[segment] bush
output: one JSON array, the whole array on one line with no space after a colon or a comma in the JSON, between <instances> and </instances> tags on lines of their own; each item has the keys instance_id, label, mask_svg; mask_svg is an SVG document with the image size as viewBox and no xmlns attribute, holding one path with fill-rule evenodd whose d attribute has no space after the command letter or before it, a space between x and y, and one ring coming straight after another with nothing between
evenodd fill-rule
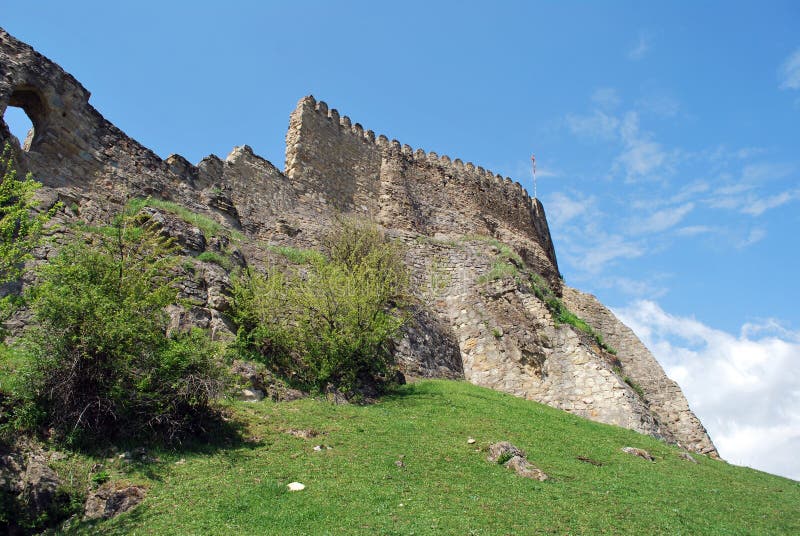
<instances>
[{"instance_id":1,"label":"bush","mask_svg":"<svg viewBox=\"0 0 800 536\"><path fill-rule=\"evenodd\" d=\"M402 309L407 292L408 276L398 245L387 241L375 225L354 220L342 220L336 231L324 240L330 257L311 258L303 269L284 273L274 270L264 274L249 272L234 281L234 319L239 327L238 345L298 386L320 390L331 384L343 390L350 391L387 373L392 365L389 343L406 319Z\"/></svg>"},{"instance_id":2,"label":"bush","mask_svg":"<svg viewBox=\"0 0 800 536\"><path fill-rule=\"evenodd\" d=\"M104 438L156 436L166 440L175 440L197 429L209 414L209 404L220 386L220 374L214 359L215 347L200 330L173 337L166 336L168 320L164 307L176 302L177 290L173 284L174 246L154 229L141 227L126 219L116 224L116 236L86 235L64 247L54 260L39 270L40 282L30 291L30 303L37 324L24 335L23 344L32 363L23 397L25 402L18 414L18 425L45 425L71 440Z\"/></svg>"},{"instance_id":3,"label":"bush","mask_svg":"<svg viewBox=\"0 0 800 536\"><path fill-rule=\"evenodd\" d=\"M34 213L39 204L34 197L36 191L42 186L29 174L22 180L18 180L10 146L7 142L0 157L0 285L14 281L21 275L24 262L30 258L31 252L40 241L43 226L50 219L56 208L46 212ZM6 319L14 304L14 296L0 294L0 322Z\"/></svg>"}]
</instances>

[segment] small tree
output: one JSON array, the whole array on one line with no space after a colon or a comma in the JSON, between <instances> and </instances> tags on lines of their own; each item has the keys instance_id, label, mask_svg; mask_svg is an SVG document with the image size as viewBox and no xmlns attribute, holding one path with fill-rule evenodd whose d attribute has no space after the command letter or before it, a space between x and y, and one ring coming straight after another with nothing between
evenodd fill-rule
<instances>
[{"instance_id":1,"label":"small tree","mask_svg":"<svg viewBox=\"0 0 800 536\"><path fill-rule=\"evenodd\" d=\"M43 227L52 215L55 209L44 212L34 213L39 204L35 199L35 193L41 186L29 172L23 180L18 179L10 145L6 143L0 157L0 285L17 280L20 276L24 262L30 258L32 251L40 241ZM12 307L14 295L0 295L0 322L6 319Z\"/></svg>"},{"instance_id":2,"label":"small tree","mask_svg":"<svg viewBox=\"0 0 800 536\"><path fill-rule=\"evenodd\" d=\"M234 319L239 326L239 346L253 352L270 367L297 383L309 388L321 389L330 384L345 390L351 390L386 373L393 364L389 344L405 320L403 308L409 278L398 245L387 240L374 224L343 219L336 230L324 240L331 258L315 258L301 270L282 272L272 270L266 274L246 273L234 284Z\"/></svg>"},{"instance_id":3,"label":"small tree","mask_svg":"<svg viewBox=\"0 0 800 536\"><path fill-rule=\"evenodd\" d=\"M206 335L200 331L177 337L166 336L168 320L164 307L177 301L177 290L174 284L175 247L152 227L138 225L125 217L105 234L86 234L64 247L53 261L38 270L40 282L30 291L30 302L37 324L23 339L33 364L28 383L27 402L21 415L31 424L45 425L72 439L158 436L171 441L196 429L209 413L209 404L220 386L220 373L214 359L215 350Z\"/></svg>"}]
</instances>

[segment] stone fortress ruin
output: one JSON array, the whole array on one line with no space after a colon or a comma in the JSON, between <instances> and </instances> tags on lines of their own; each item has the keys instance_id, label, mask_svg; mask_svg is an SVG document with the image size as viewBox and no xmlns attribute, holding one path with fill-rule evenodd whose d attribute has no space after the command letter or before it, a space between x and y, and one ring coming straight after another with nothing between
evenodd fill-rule
<instances>
[{"instance_id":1,"label":"stone fortress ruin","mask_svg":"<svg viewBox=\"0 0 800 536\"><path fill-rule=\"evenodd\" d=\"M458 378L540 402L592 419L660 437L692 451L716 455L715 447L679 389L635 335L592 296L566 286L561 279L544 209L520 184L464 161L413 148L370 131L310 96L300 100L290 118L283 172L245 146L235 148L224 160L212 155L194 165L176 154L163 160L114 126L89 104L90 93L62 68L0 29L0 117L9 106L22 108L34 124L33 135L21 142L12 136L5 122L0 123L0 143L12 142L23 171L31 171L44 186L41 193L46 205L61 201L65 208L56 219L79 219L91 224L109 221L132 197L150 197L171 201L213 219L244 237L238 242L203 235L199 229L161 213L187 256L215 250L230 255L240 264L258 267L274 261L271 246L316 247L322 233L340 213L357 213L372 219L406 245L406 261L412 272L417 299L412 318L395 346L396 357L407 374L428 377ZM176 324L209 328L222 337L231 330L225 316L229 295L228 273L220 266L206 263L183 288L192 305L172 312ZM532 291L529 282L535 280L602 336L607 346L568 324L557 322L542 295ZM514 276L488 277L498 264L505 266Z\"/></svg>"}]
</instances>

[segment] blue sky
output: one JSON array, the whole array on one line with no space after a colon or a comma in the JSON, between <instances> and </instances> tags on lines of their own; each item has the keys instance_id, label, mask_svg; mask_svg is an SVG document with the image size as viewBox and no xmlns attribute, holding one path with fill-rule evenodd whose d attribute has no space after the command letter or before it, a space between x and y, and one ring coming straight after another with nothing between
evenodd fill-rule
<instances>
[{"instance_id":1,"label":"blue sky","mask_svg":"<svg viewBox=\"0 0 800 536\"><path fill-rule=\"evenodd\" d=\"M339 2L69 2L0 2L0 25L64 67L92 92L92 104L116 125L163 157L176 152L195 162L211 152L224 157L234 145L246 144L281 168L289 113L300 98L309 93L369 128L411 145L466 160L518 180L532 192L529 155L537 154L538 192L548 213L561 269L568 284L597 295L637 331L684 390L722 452L732 461L800 478L800 463L788 453L800 451L800 252L800 4L789 2L672 2L659 6L643 2L481 2Z\"/></svg>"}]
</instances>

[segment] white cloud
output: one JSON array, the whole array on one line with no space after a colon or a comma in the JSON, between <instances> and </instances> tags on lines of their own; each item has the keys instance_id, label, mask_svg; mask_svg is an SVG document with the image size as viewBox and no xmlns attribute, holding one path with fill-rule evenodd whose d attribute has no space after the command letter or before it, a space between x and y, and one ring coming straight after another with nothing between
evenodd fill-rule
<instances>
[{"instance_id":1,"label":"white cloud","mask_svg":"<svg viewBox=\"0 0 800 536\"><path fill-rule=\"evenodd\" d=\"M800 332L794 332L784 327L777 319L771 318L767 318L755 323L746 323L742 326L741 331L742 336L749 337L753 337L760 334L767 336L773 336L798 343L800 343Z\"/></svg>"},{"instance_id":2,"label":"white cloud","mask_svg":"<svg viewBox=\"0 0 800 536\"><path fill-rule=\"evenodd\" d=\"M685 201L693 198L698 194L706 192L710 189L710 185L704 181L696 181L685 186L672 196L671 201L676 203Z\"/></svg>"},{"instance_id":3,"label":"white cloud","mask_svg":"<svg viewBox=\"0 0 800 536\"><path fill-rule=\"evenodd\" d=\"M785 191L768 197L750 200L745 205L742 209L743 213L755 216L759 216L766 211L780 206L796 199L800 198L800 190L795 190L791 191Z\"/></svg>"},{"instance_id":4,"label":"white cloud","mask_svg":"<svg viewBox=\"0 0 800 536\"><path fill-rule=\"evenodd\" d=\"M666 160L666 154L661 145L656 142L643 139L641 140L636 140L630 143L616 161L617 166L625 170L627 180L632 181L652 175Z\"/></svg>"},{"instance_id":5,"label":"white cloud","mask_svg":"<svg viewBox=\"0 0 800 536\"><path fill-rule=\"evenodd\" d=\"M694 209L694 203L685 203L685 204L656 211L650 215L637 225L635 227L635 232L640 233L648 233L661 232L673 227L682 221L685 216Z\"/></svg>"},{"instance_id":6,"label":"white cloud","mask_svg":"<svg viewBox=\"0 0 800 536\"><path fill-rule=\"evenodd\" d=\"M775 183L792 175L795 171L795 166L787 163L767 162L759 162L744 166L741 172L741 177L734 181L730 180L724 182L706 197L704 201L710 208L737 210L744 214L759 216L765 212L796 200L800 199L800 188L786 190L767 195L762 191L770 187L775 188Z\"/></svg>"},{"instance_id":7,"label":"white cloud","mask_svg":"<svg viewBox=\"0 0 800 536\"><path fill-rule=\"evenodd\" d=\"M599 286L607 288L614 288L627 295L639 298L655 299L664 295L668 292L668 288L650 281L637 280L625 277L610 277L599 280Z\"/></svg>"},{"instance_id":8,"label":"white cloud","mask_svg":"<svg viewBox=\"0 0 800 536\"><path fill-rule=\"evenodd\" d=\"M629 325L652 351L669 375L680 384L693 409L707 428L722 457L733 463L749 466L800 480L800 425L800 333L777 329L774 321L744 325L738 336L705 325L695 319L670 315L652 301L639 301L616 312L622 321Z\"/></svg>"},{"instance_id":9,"label":"white cloud","mask_svg":"<svg viewBox=\"0 0 800 536\"><path fill-rule=\"evenodd\" d=\"M653 93L642 98L637 101L637 108L663 118L668 118L675 117L680 110L680 102L670 95L663 93Z\"/></svg>"},{"instance_id":10,"label":"white cloud","mask_svg":"<svg viewBox=\"0 0 800 536\"><path fill-rule=\"evenodd\" d=\"M562 192L557 192L549 196L547 209L548 213L548 218L552 223L550 224L556 227L563 228L569 221L587 212L588 208L594 204L594 198L571 198Z\"/></svg>"},{"instance_id":11,"label":"white cloud","mask_svg":"<svg viewBox=\"0 0 800 536\"><path fill-rule=\"evenodd\" d=\"M645 250L642 246L632 241L621 235L612 235L604 237L595 244L585 249L580 257L572 260L574 264L583 271L588 273L595 274L601 271L608 263L619 258L635 258L644 254Z\"/></svg>"},{"instance_id":12,"label":"white cloud","mask_svg":"<svg viewBox=\"0 0 800 536\"><path fill-rule=\"evenodd\" d=\"M790 175L794 170L793 166L785 163L765 162L750 164L745 166L742 171L742 180L751 183L760 183L772 180L784 178Z\"/></svg>"},{"instance_id":13,"label":"white cloud","mask_svg":"<svg viewBox=\"0 0 800 536\"><path fill-rule=\"evenodd\" d=\"M762 228L756 228L751 230L745 238L736 243L736 247L739 249L743 249L752 245L760 241L767 236L767 232Z\"/></svg>"},{"instance_id":14,"label":"white cloud","mask_svg":"<svg viewBox=\"0 0 800 536\"><path fill-rule=\"evenodd\" d=\"M612 167L612 172L625 172L627 182L632 182L642 178L651 178L658 168L665 164L667 159L667 153L659 143L652 141L652 137L649 133L641 131L639 127L639 114L632 111L625 114L620 127L620 133L624 146L623 152L616 158Z\"/></svg>"},{"instance_id":15,"label":"white cloud","mask_svg":"<svg viewBox=\"0 0 800 536\"><path fill-rule=\"evenodd\" d=\"M607 141L614 140L617 136L617 130L620 123L617 118L597 109L592 115L581 115L571 114L567 115L566 120L567 126L572 133L578 136L591 139L597 139Z\"/></svg>"},{"instance_id":16,"label":"white cloud","mask_svg":"<svg viewBox=\"0 0 800 536\"><path fill-rule=\"evenodd\" d=\"M543 178L552 178L561 176L562 172L548 168L543 169L539 169L537 165L536 177L540 179Z\"/></svg>"},{"instance_id":17,"label":"white cloud","mask_svg":"<svg viewBox=\"0 0 800 536\"><path fill-rule=\"evenodd\" d=\"M785 89L796 90L800 89L800 49L798 49L785 60L780 69L780 79L781 77L780 89Z\"/></svg>"},{"instance_id":18,"label":"white cloud","mask_svg":"<svg viewBox=\"0 0 800 536\"><path fill-rule=\"evenodd\" d=\"M676 233L681 236L695 236L703 234L710 234L718 231L716 228L710 226L700 225L693 226L687 226L677 229Z\"/></svg>"},{"instance_id":19,"label":"white cloud","mask_svg":"<svg viewBox=\"0 0 800 536\"><path fill-rule=\"evenodd\" d=\"M615 108L620 104L621 100L616 90L612 88L597 88L591 97L591 101L603 109L611 109Z\"/></svg>"},{"instance_id":20,"label":"white cloud","mask_svg":"<svg viewBox=\"0 0 800 536\"><path fill-rule=\"evenodd\" d=\"M660 142L655 141L652 132L640 129L640 111L635 109L622 113L613 111L619 104L620 100L615 90L611 88L597 88L590 98L596 107L588 114L567 114L564 119L564 124L573 135L587 139L619 143L621 151L612 162L611 175L623 174L627 182L634 182L640 179L658 179L672 171L674 167L672 160L682 153L678 151L667 151ZM677 100L655 98L639 102L638 107L642 107L645 101L650 108L646 110L661 116L667 116L677 114Z\"/></svg>"},{"instance_id":21,"label":"white cloud","mask_svg":"<svg viewBox=\"0 0 800 536\"><path fill-rule=\"evenodd\" d=\"M636 43L628 50L627 57L631 60L637 61L643 59L650 49L650 37L644 32L640 32Z\"/></svg>"}]
</instances>

